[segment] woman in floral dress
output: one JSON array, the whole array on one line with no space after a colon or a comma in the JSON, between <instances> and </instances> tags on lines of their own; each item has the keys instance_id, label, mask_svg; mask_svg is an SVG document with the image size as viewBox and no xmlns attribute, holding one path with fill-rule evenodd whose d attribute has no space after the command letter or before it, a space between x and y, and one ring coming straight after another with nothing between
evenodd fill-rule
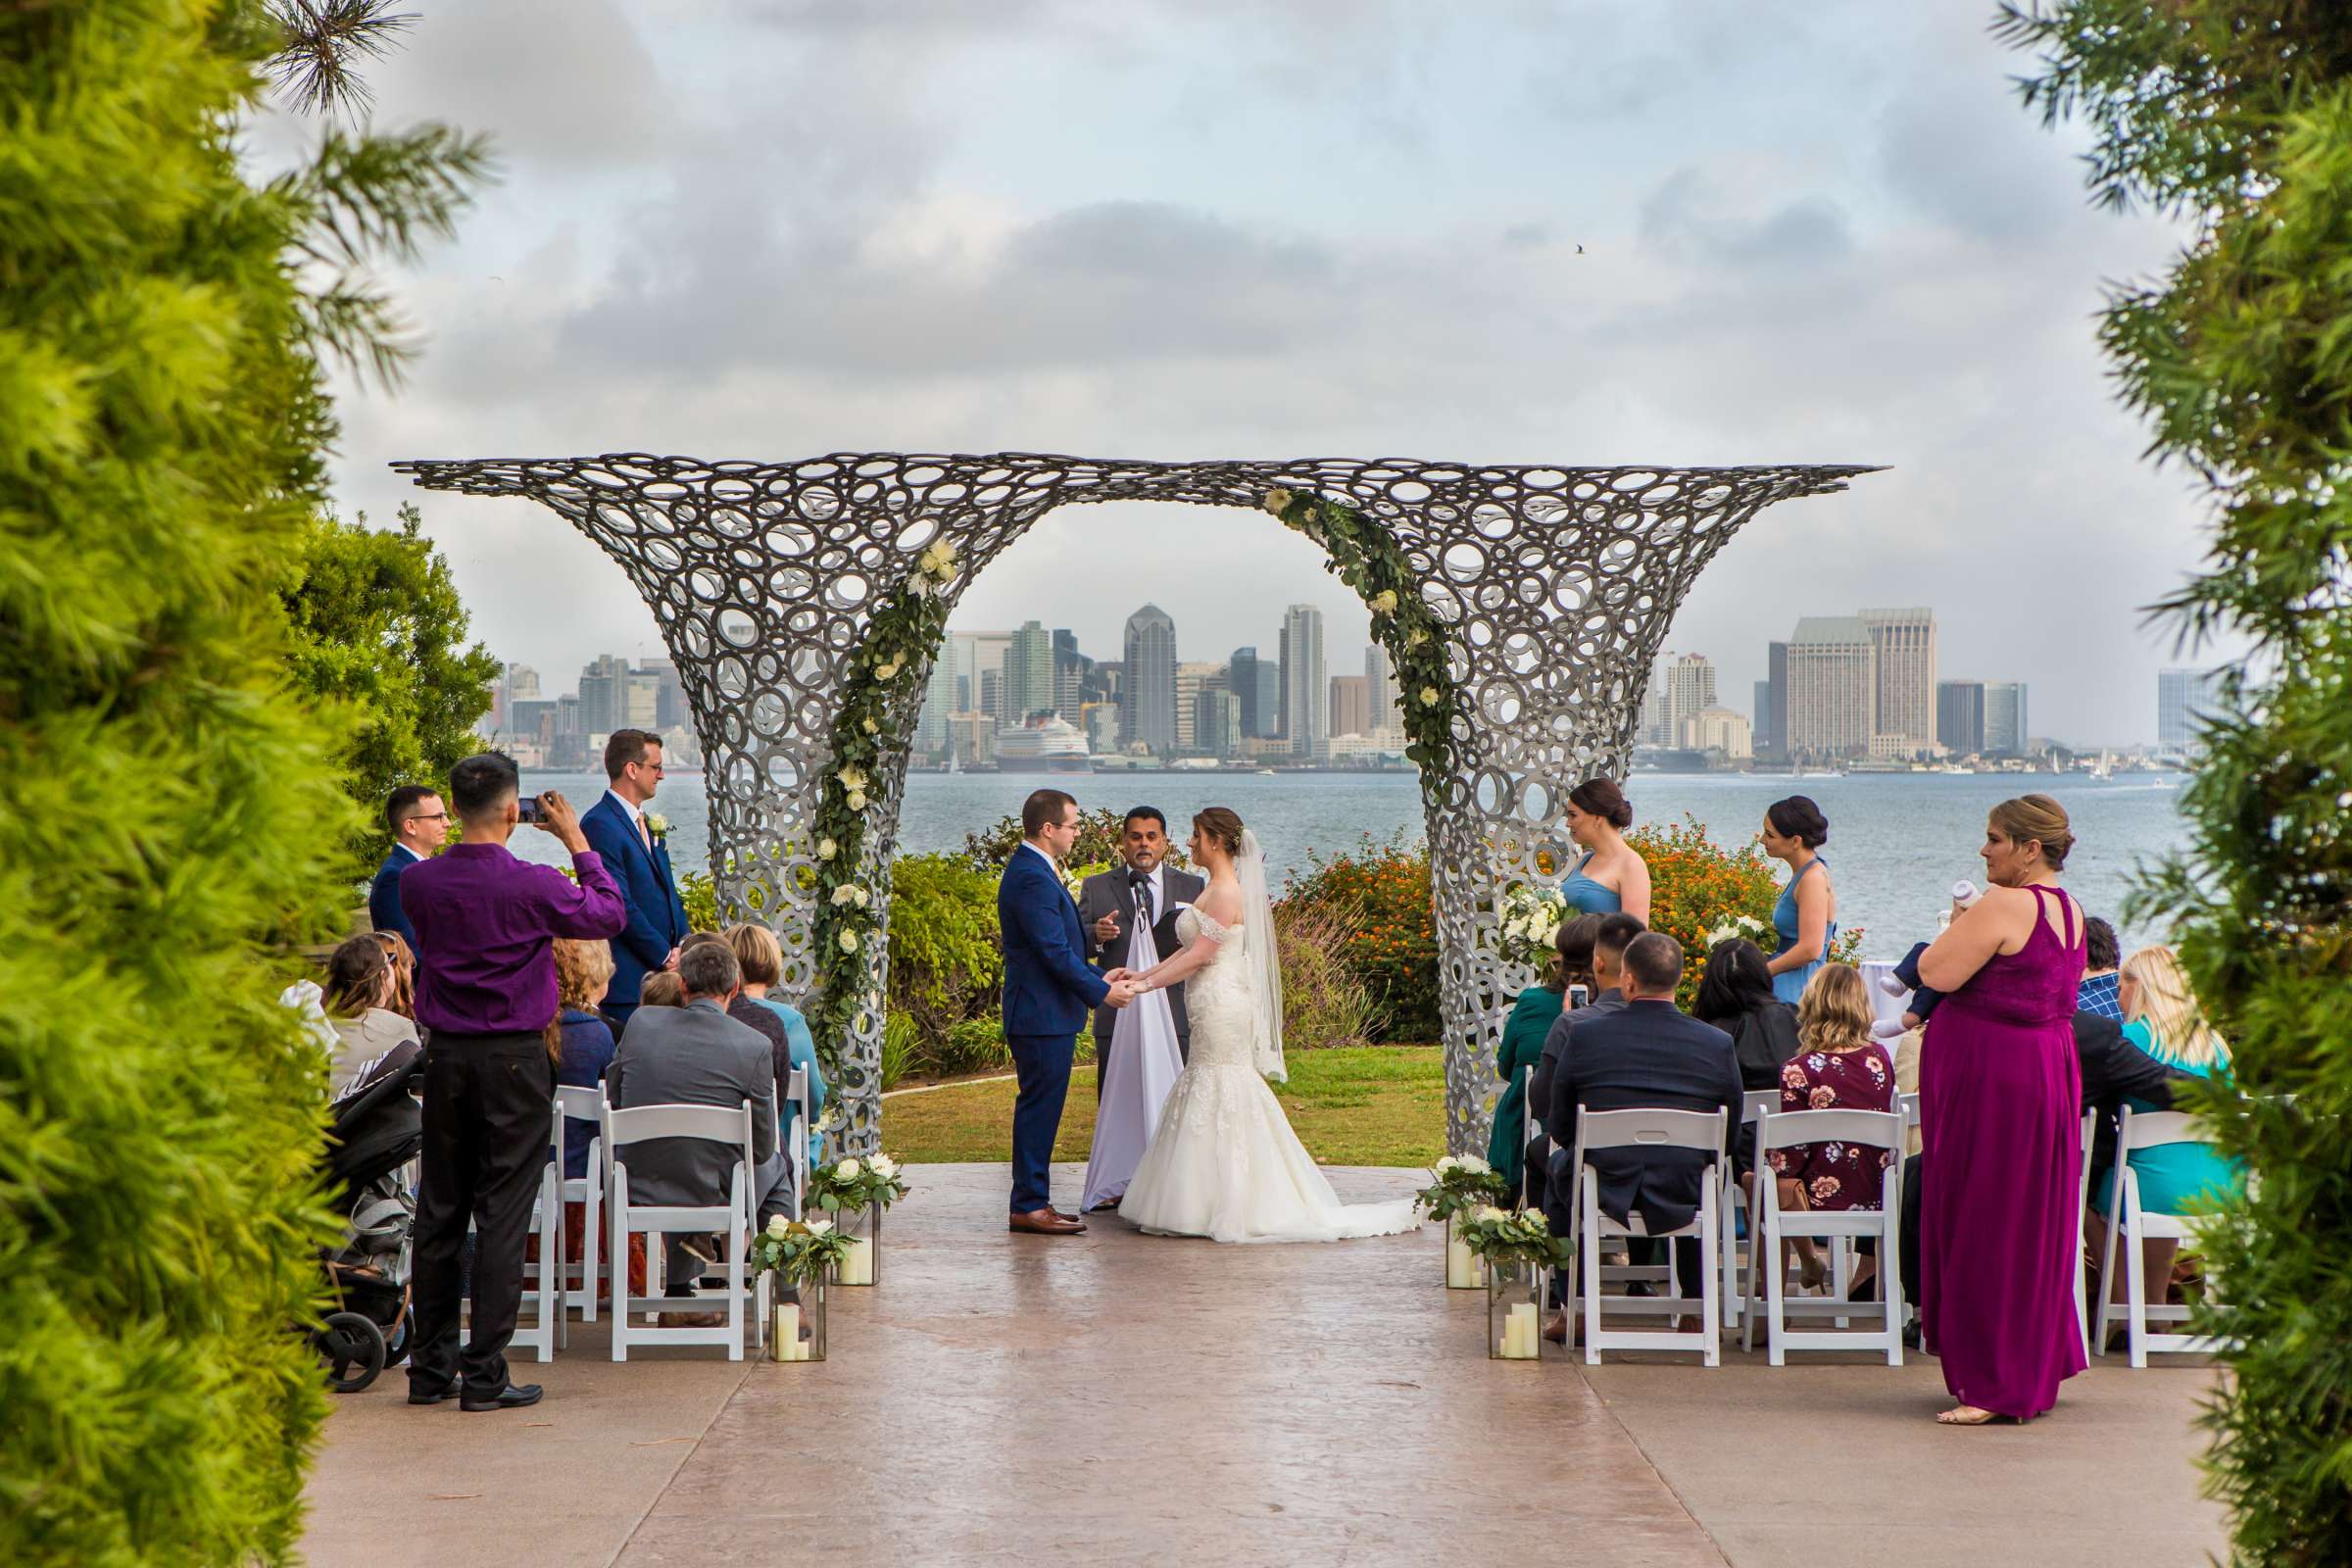
<instances>
[{"instance_id":1,"label":"woman in floral dress","mask_svg":"<svg viewBox=\"0 0 2352 1568\"><path fill-rule=\"evenodd\" d=\"M1845 1109L1889 1112L1894 1109L1896 1091L1892 1060L1870 1033L1874 1012L1858 971L1843 963L1827 963L1814 973L1798 1005L1799 1052L1781 1070L1781 1110ZM1884 1173L1893 1157L1890 1151L1826 1141L1771 1151L1768 1160L1777 1177L1779 1203L1787 1210L1877 1209L1880 1205ZM1807 1240L1797 1241L1803 1284L1816 1286L1824 1274L1817 1247ZM1873 1261L1866 1258L1856 1288L1869 1279Z\"/></svg>"}]
</instances>

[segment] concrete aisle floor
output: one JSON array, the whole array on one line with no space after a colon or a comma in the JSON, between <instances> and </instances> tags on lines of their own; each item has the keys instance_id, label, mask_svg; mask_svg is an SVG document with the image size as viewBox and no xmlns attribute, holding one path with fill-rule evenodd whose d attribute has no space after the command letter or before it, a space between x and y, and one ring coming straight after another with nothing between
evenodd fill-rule
<instances>
[{"instance_id":1,"label":"concrete aisle floor","mask_svg":"<svg viewBox=\"0 0 2352 1568\"><path fill-rule=\"evenodd\" d=\"M1767 1366L1730 1352L1719 1370L1661 1355L1600 1367L1486 1361L1480 1298L1443 1290L1439 1232L1322 1247L1227 1248L1141 1236L1111 1215L1075 1240L1012 1237L1003 1228L1004 1166L914 1166L914 1193L888 1221L882 1288L837 1293L825 1364L726 1363L708 1351L641 1351L613 1366L601 1329L573 1328L572 1348L550 1366L516 1365L551 1394L535 1410L490 1415L406 1407L399 1377L341 1401L312 1482L311 1560L322 1564L718 1564L877 1559L924 1564L1464 1563L1559 1554L1603 1564L2033 1561L2196 1563L2222 1544L2219 1513L2196 1497L2189 1422L2207 1374L2180 1367L2136 1374L2106 1364L2071 1384L2057 1416L2026 1428L1958 1433L1932 1426L1941 1390L1934 1363ZM1360 1201L1408 1192L1413 1171L1332 1170L1343 1197Z\"/></svg>"}]
</instances>

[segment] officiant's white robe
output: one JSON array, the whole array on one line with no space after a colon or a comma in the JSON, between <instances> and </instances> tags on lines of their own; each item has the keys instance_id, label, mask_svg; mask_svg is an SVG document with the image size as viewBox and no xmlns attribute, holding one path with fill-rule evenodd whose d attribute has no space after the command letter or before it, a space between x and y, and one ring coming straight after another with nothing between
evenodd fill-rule
<instances>
[{"instance_id":1,"label":"officiant's white robe","mask_svg":"<svg viewBox=\"0 0 2352 1568\"><path fill-rule=\"evenodd\" d=\"M1140 995L1117 1013L1110 1040L1101 1056L1102 1092L1081 1204L1082 1213L1123 1195L1156 1128L1167 1097L1184 1065L1165 987ZM1130 942L1125 967L1144 973L1159 961L1150 923L1138 920Z\"/></svg>"}]
</instances>

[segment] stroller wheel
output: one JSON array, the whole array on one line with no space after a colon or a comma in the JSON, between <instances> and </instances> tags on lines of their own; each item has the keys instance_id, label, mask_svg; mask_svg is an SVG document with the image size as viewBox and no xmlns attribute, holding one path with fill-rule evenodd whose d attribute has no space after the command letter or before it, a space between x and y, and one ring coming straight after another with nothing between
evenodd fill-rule
<instances>
[{"instance_id":1,"label":"stroller wheel","mask_svg":"<svg viewBox=\"0 0 2352 1568\"><path fill-rule=\"evenodd\" d=\"M370 1386L386 1365L386 1345L381 1329L369 1319L356 1312L340 1311L328 1314L313 1338L316 1348L330 1371L329 1386L337 1393L359 1392Z\"/></svg>"}]
</instances>

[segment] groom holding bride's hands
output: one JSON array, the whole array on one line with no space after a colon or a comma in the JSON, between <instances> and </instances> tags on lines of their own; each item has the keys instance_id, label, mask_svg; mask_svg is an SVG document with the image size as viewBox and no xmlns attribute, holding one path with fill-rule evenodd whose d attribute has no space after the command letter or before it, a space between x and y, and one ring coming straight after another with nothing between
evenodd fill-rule
<instances>
[{"instance_id":1,"label":"groom holding bride's hands","mask_svg":"<svg viewBox=\"0 0 2352 1568\"><path fill-rule=\"evenodd\" d=\"M1015 1065L1018 1087L1012 1135L1010 1231L1057 1237L1084 1233L1083 1221L1055 1210L1051 1203L1051 1160L1071 1072L1076 1035L1096 1006L1126 1007L1138 990L1131 978L1107 981L1088 966L1081 918L1062 881L1060 865L1079 836L1079 810L1074 798L1059 790L1040 789L1027 798L1022 810L1023 841L1004 869L997 901L1004 961L1003 1011L1004 1036Z\"/></svg>"}]
</instances>

